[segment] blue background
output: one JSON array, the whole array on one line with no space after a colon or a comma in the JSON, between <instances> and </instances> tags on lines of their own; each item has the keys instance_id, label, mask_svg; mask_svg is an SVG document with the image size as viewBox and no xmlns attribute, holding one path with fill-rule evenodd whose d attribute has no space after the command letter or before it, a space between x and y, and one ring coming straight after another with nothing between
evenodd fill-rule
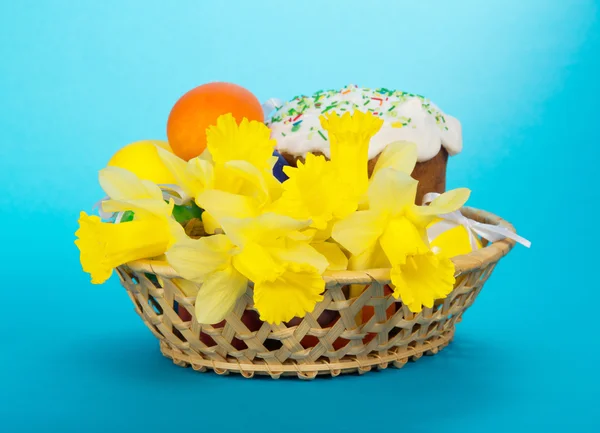
<instances>
[{"instance_id":1,"label":"blue background","mask_svg":"<svg viewBox=\"0 0 600 433\"><path fill-rule=\"evenodd\" d=\"M0 3L0 201L2 282L0 420L1 432L207 431L276 432L518 432L531 430L592 432L600 429L598 409L597 259L598 234L585 232L597 218L598 118L596 110L600 89L600 29L598 1L364 1L230 2L177 1L171 6L155 1L19 1ZM257 380L201 374L174 366L160 355L157 343L138 318L116 277L104 286L92 286L80 267L73 240L79 209L89 209L100 196L96 173L119 147L142 138L164 138L166 119L173 102L188 89L211 80L234 81L250 89L262 100L354 83L367 87L399 88L426 95L463 122L465 151L449 165L449 186L467 186L473 190L471 205L493 211L514 223L534 243L531 251L519 246L503 261L458 329L454 343L445 351L398 370L310 382Z\"/></svg>"}]
</instances>

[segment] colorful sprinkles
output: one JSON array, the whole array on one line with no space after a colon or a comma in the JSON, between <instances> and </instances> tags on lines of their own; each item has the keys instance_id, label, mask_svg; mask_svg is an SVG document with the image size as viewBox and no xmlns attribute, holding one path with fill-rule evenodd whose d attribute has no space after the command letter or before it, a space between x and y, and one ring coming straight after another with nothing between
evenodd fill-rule
<instances>
[{"instance_id":1,"label":"colorful sprinkles","mask_svg":"<svg viewBox=\"0 0 600 433\"><path fill-rule=\"evenodd\" d=\"M277 132L279 138L289 137L281 145L301 154L312 149L325 149L329 146L327 136L322 128L318 119L320 115L327 115L332 112L336 112L340 115L357 110L369 113L384 120L388 128L401 129L439 128L442 132L446 133L454 120L447 122L446 117L431 101L418 94L390 89L384 87L375 89L361 88L355 85L349 85L340 90L319 90L310 96L302 95L295 96L291 101L278 108L268 122ZM460 151L461 144L459 140L454 146ZM294 137L300 137L297 142ZM421 134L417 131L417 137Z\"/></svg>"},{"instance_id":2,"label":"colorful sprinkles","mask_svg":"<svg viewBox=\"0 0 600 433\"><path fill-rule=\"evenodd\" d=\"M345 112L353 109L366 110L377 116L385 116L394 122L398 119L405 127L411 119L401 119L397 111L401 105L411 99L418 98L421 103L421 107L429 114L434 117L437 125L443 130L448 130L444 115L433 106L429 100L419 94L388 89L383 87L372 90L368 88L361 89L354 85L349 85L340 90L319 90L311 96L300 95L294 97L290 103L285 104L287 110L283 113L280 106L271 119L269 123L277 123L292 124L291 132L296 132L301 129L301 125L298 121L307 109L318 109L323 114L332 111ZM352 94L357 95L351 100L345 99L340 101L336 98L343 94L345 98ZM325 100L329 103L324 104ZM389 104L389 107L383 106Z\"/></svg>"}]
</instances>

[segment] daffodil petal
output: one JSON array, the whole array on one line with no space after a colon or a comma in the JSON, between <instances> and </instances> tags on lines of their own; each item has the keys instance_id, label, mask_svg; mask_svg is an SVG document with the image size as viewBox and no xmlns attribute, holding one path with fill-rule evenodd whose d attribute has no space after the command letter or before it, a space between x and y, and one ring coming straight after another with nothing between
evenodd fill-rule
<instances>
[{"instance_id":1,"label":"daffodil petal","mask_svg":"<svg viewBox=\"0 0 600 433\"><path fill-rule=\"evenodd\" d=\"M307 228L300 231L294 231L287 234L286 237L293 240L302 241L312 242L316 237L318 233L315 229L311 228Z\"/></svg>"},{"instance_id":2,"label":"daffodil petal","mask_svg":"<svg viewBox=\"0 0 600 433\"><path fill-rule=\"evenodd\" d=\"M438 250L447 257L451 258L469 253L474 250L471 244L471 239L469 235L469 229L462 225L447 224L446 220L438 219L427 227L428 236L432 236L432 233L436 233L431 241L431 247ZM481 240L474 235L475 249L482 248Z\"/></svg>"},{"instance_id":3,"label":"daffodil petal","mask_svg":"<svg viewBox=\"0 0 600 433\"><path fill-rule=\"evenodd\" d=\"M210 164L214 166L214 161L210 152L208 149L206 149L197 157L199 158L210 163Z\"/></svg>"},{"instance_id":4,"label":"daffodil petal","mask_svg":"<svg viewBox=\"0 0 600 433\"><path fill-rule=\"evenodd\" d=\"M327 259L328 263L327 270L336 271L346 270L348 267L348 259L341 249L337 244L330 242L319 242L311 244L313 248Z\"/></svg>"},{"instance_id":5,"label":"daffodil petal","mask_svg":"<svg viewBox=\"0 0 600 433\"><path fill-rule=\"evenodd\" d=\"M335 223L334 221L330 221L325 229L321 230L315 230L311 240L314 242L322 242L327 240L332 237L332 233Z\"/></svg>"},{"instance_id":6,"label":"daffodil petal","mask_svg":"<svg viewBox=\"0 0 600 433\"><path fill-rule=\"evenodd\" d=\"M253 218L223 218L220 222L224 230L236 245L241 246L248 241L260 243L264 243L270 240L274 240L286 236L291 236L296 235L298 231L307 227L311 221L300 221L287 216L279 215L272 213L266 213Z\"/></svg>"},{"instance_id":7,"label":"daffodil petal","mask_svg":"<svg viewBox=\"0 0 600 433\"><path fill-rule=\"evenodd\" d=\"M454 275L455 269L454 264L447 257L430 253L409 257L405 264L394 266L391 271L391 278L394 289L394 297L401 298L403 303L414 313L420 312L423 306L432 308L436 299L443 299L451 293L454 287L455 279Z\"/></svg>"},{"instance_id":8,"label":"daffodil petal","mask_svg":"<svg viewBox=\"0 0 600 433\"><path fill-rule=\"evenodd\" d=\"M373 171L374 176L378 171L386 168L390 168L410 175L413 171L417 162L417 147L414 143L403 141L396 141L387 145L380 155Z\"/></svg>"},{"instance_id":9,"label":"daffodil petal","mask_svg":"<svg viewBox=\"0 0 600 433\"><path fill-rule=\"evenodd\" d=\"M210 274L200 288L197 294L195 308L196 320L202 324L214 324L223 320L233 309L238 299L247 291L248 280L232 267L228 267L224 269Z\"/></svg>"},{"instance_id":10,"label":"daffodil petal","mask_svg":"<svg viewBox=\"0 0 600 433\"><path fill-rule=\"evenodd\" d=\"M262 209L267 212L296 218L300 220L311 220L313 226L316 224L321 225L323 224L320 219L315 220L310 214L308 208L298 201L291 201L289 195L284 194L277 200L269 204Z\"/></svg>"},{"instance_id":11,"label":"daffodil petal","mask_svg":"<svg viewBox=\"0 0 600 433\"><path fill-rule=\"evenodd\" d=\"M325 289L325 283L320 273L315 268L307 267L303 270L294 272L290 271L286 272L274 281L267 281L255 284L254 289L254 298L255 306L260 315L260 319L269 323L277 324L288 321L295 317L304 317L306 313L314 310L316 304L323 299L322 293Z\"/></svg>"},{"instance_id":12,"label":"daffodil petal","mask_svg":"<svg viewBox=\"0 0 600 433\"><path fill-rule=\"evenodd\" d=\"M162 193L159 187L150 181L140 180L136 175L129 171L119 167L109 166L99 171L99 182L102 188L109 197L114 200L123 200L146 199L162 200Z\"/></svg>"},{"instance_id":13,"label":"daffodil petal","mask_svg":"<svg viewBox=\"0 0 600 433\"><path fill-rule=\"evenodd\" d=\"M416 197L418 182L407 174L390 168L386 168L379 171L371 180L368 191L369 207L376 212L388 212L393 215L401 214L404 209L414 204Z\"/></svg>"},{"instance_id":14,"label":"daffodil petal","mask_svg":"<svg viewBox=\"0 0 600 433\"><path fill-rule=\"evenodd\" d=\"M249 197L218 190L208 190L199 194L196 198L196 204L201 208L205 210L222 225L222 219L227 218L245 218L255 216L258 211L256 204L253 199Z\"/></svg>"},{"instance_id":15,"label":"daffodil petal","mask_svg":"<svg viewBox=\"0 0 600 433\"><path fill-rule=\"evenodd\" d=\"M204 229L207 234L215 234L217 230L217 229L221 228L220 224L218 222L209 212L205 211L204 213L203 211L201 218L203 223Z\"/></svg>"},{"instance_id":16,"label":"daffodil petal","mask_svg":"<svg viewBox=\"0 0 600 433\"><path fill-rule=\"evenodd\" d=\"M354 255L350 257L348 265L349 269L354 270L365 270L382 268L385 269L392 267L379 242L377 242L372 246L359 255Z\"/></svg>"},{"instance_id":17,"label":"daffodil petal","mask_svg":"<svg viewBox=\"0 0 600 433\"><path fill-rule=\"evenodd\" d=\"M273 155L273 156L270 157L268 161L269 161L268 164L271 169L273 169L275 165L279 160L279 158L278 157Z\"/></svg>"},{"instance_id":18,"label":"daffodil petal","mask_svg":"<svg viewBox=\"0 0 600 433\"><path fill-rule=\"evenodd\" d=\"M190 177L189 180L189 187L193 190L191 196L195 196L205 189L210 189L214 187L215 177L215 171L212 163L199 157L196 157L189 160L186 167Z\"/></svg>"},{"instance_id":19,"label":"daffodil petal","mask_svg":"<svg viewBox=\"0 0 600 433\"><path fill-rule=\"evenodd\" d=\"M466 188L457 188L442 194L435 199L427 206L414 206L417 208L416 212L421 215L439 215L449 213L459 209L468 201L470 194L470 190Z\"/></svg>"},{"instance_id":20,"label":"daffodil petal","mask_svg":"<svg viewBox=\"0 0 600 433\"><path fill-rule=\"evenodd\" d=\"M234 255L232 259L233 266L241 273L255 283L266 280L271 281L275 280L285 269L282 264L273 257L267 249L253 242L246 242L238 254Z\"/></svg>"},{"instance_id":21,"label":"daffodil petal","mask_svg":"<svg viewBox=\"0 0 600 433\"><path fill-rule=\"evenodd\" d=\"M169 249L176 242L181 239L187 238L187 235L183 226L174 219L172 218L168 218L167 221L171 237L171 241L169 245Z\"/></svg>"},{"instance_id":22,"label":"daffodil petal","mask_svg":"<svg viewBox=\"0 0 600 433\"><path fill-rule=\"evenodd\" d=\"M158 154L163 164L171 174L176 181L177 186L183 190L188 197L194 197L202 190L209 188L212 180L211 177L210 163L205 161L201 162L199 158L193 158L188 162L174 154L163 149L157 149Z\"/></svg>"},{"instance_id":23,"label":"daffodil petal","mask_svg":"<svg viewBox=\"0 0 600 433\"><path fill-rule=\"evenodd\" d=\"M302 267L309 265L317 270L319 273L323 273L329 266L328 259L313 246L305 242L293 240L288 238L282 244L280 248L271 248L272 254L281 262L287 263L289 267L299 266Z\"/></svg>"},{"instance_id":24,"label":"daffodil petal","mask_svg":"<svg viewBox=\"0 0 600 433\"><path fill-rule=\"evenodd\" d=\"M266 185L268 189L270 200L271 202L276 200L280 198L283 192L283 185L274 175L272 171L269 171L266 177Z\"/></svg>"},{"instance_id":25,"label":"daffodil petal","mask_svg":"<svg viewBox=\"0 0 600 433\"><path fill-rule=\"evenodd\" d=\"M225 162L225 167L245 181L249 188L238 192L242 195L255 197L258 201L260 207L266 204L269 199L269 189L264 174L256 167L247 161L239 160Z\"/></svg>"},{"instance_id":26,"label":"daffodil petal","mask_svg":"<svg viewBox=\"0 0 600 433\"><path fill-rule=\"evenodd\" d=\"M109 200L103 201L101 205L104 212L109 212L132 211L136 214L136 219L141 214L147 214L162 217L170 217L174 206L174 201L167 202L161 199L160 200L154 199L138 199L136 200Z\"/></svg>"},{"instance_id":27,"label":"daffodil petal","mask_svg":"<svg viewBox=\"0 0 600 433\"><path fill-rule=\"evenodd\" d=\"M446 192L437 197L430 203L428 207L435 210L438 214L443 214L455 211L461 208L468 201L471 191L466 188L458 188Z\"/></svg>"},{"instance_id":28,"label":"daffodil petal","mask_svg":"<svg viewBox=\"0 0 600 433\"><path fill-rule=\"evenodd\" d=\"M409 218L417 225L424 228L432 222L437 216L452 212L459 209L463 206L468 199L470 194L470 190L465 188L460 188L446 192L438 197L427 206L421 206L413 205L408 208L406 213Z\"/></svg>"},{"instance_id":29,"label":"daffodil petal","mask_svg":"<svg viewBox=\"0 0 600 433\"><path fill-rule=\"evenodd\" d=\"M332 234L332 238L354 255L359 255L376 243L378 238L383 233L385 220L380 213L369 210L364 211L359 211L352 214L347 218L336 223L333 228Z\"/></svg>"},{"instance_id":30,"label":"daffodil petal","mask_svg":"<svg viewBox=\"0 0 600 433\"><path fill-rule=\"evenodd\" d=\"M416 226L406 217L398 217L390 220L385 230L380 238L380 243L383 250L391 263L397 264L404 263L407 255L423 254L430 250L427 244L424 240L425 231L420 232Z\"/></svg>"},{"instance_id":31,"label":"daffodil petal","mask_svg":"<svg viewBox=\"0 0 600 433\"><path fill-rule=\"evenodd\" d=\"M171 280L181 291L186 297L196 297L198 293L199 289L199 285L188 280L181 278L175 278Z\"/></svg>"},{"instance_id":32,"label":"daffodil petal","mask_svg":"<svg viewBox=\"0 0 600 433\"><path fill-rule=\"evenodd\" d=\"M178 240L166 254L167 260L169 263L182 277L192 281L200 283L204 281L207 275L223 269L230 265L231 257L234 246L225 235L215 235L200 238L196 240L188 238Z\"/></svg>"}]
</instances>

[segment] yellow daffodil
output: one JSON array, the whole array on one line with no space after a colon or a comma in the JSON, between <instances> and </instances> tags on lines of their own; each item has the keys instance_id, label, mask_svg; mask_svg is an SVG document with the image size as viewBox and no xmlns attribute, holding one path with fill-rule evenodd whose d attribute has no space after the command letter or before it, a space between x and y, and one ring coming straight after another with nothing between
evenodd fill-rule
<instances>
[{"instance_id":1,"label":"yellow daffodil","mask_svg":"<svg viewBox=\"0 0 600 433\"><path fill-rule=\"evenodd\" d=\"M198 197L213 190L228 192L232 200L242 201L257 209L261 209L280 196L282 187L272 174L272 168L277 159L273 157L275 141L270 139L270 130L261 122L243 120L238 126L231 113L219 117L216 124L207 130L207 152L187 162L168 152L159 150L159 154L165 165L177 180L177 184L188 198L195 198L196 203L201 207ZM213 233L218 226L217 219L211 212L205 212L202 218L208 233ZM247 213L236 217L252 216Z\"/></svg>"},{"instance_id":2,"label":"yellow daffodil","mask_svg":"<svg viewBox=\"0 0 600 433\"><path fill-rule=\"evenodd\" d=\"M391 279L395 287L394 296L401 297L404 303L414 312L421 311L423 305L430 307L435 299L445 297L452 290L454 281L454 267L449 259L432 253L427 240L426 227L437 215L451 212L461 207L469 197L468 189L457 189L443 194L427 206L415 206L417 182L406 173L388 167L378 171L369 186L368 193L368 201L369 209L356 212L334 226L332 237L354 255L350 265L355 269L364 269L368 266L388 263L392 266Z\"/></svg>"},{"instance_id":3,"label":"yellow daffodil","mask_svg":"<svg viewBox=\"0 0 600 433\"><path fill-rule=\"evenodd\" d=\"M326 160L323 156L316 156L310 153L306 157L305 163L299 162L297 167L284 167L284 172L290 177L283 184L283 192L281 198L265 209L284 215L303 220L310 220L310 229L304 230L304 234L311 240L311 246L327 258L329 263L328 270L347 270L348 260L338 245L332 242L325 242L330 238L333 222L350 215L357 207L352 198L348 193L349 190L339 183L330 161Z\"/></svg>"},{"instance_id":4,"label":"yellow daffodil","mask_svg":"<svg viewBox=\"0 0 600 433\"><path fill-rule=\"evenodd\" d=\"M217 181L215 170L226 168L232 168L236 172L244 171L248 166L253 166L260 172L269 172L276 160L273 156L275 141L270 139L270 130L262 122L244 120L238 125L231 114L225 114L218 118L216 124L207 129L207 151L188 162L167 151L159 151L159 156L176 180L178 185L191 197L195 197L201 191L215 187L224 191L236 192L231 190L240 179L231 179L231 173L221 173ZM227 187L223 188L219 183L223 183ZM248 164L240 164L241 160Z\"/></svg>"},{"instance_id":5,"label":"yellow daffodil","mask_svg":"<svg viewBox=\"0 0 600 433\"><path fill-rule=\"evenodd\" d=\"M331 142L331 162L322 157L308 153L304 162L298 162L297 167L284 167L284 171L288 178L283 184L283 192L280 198L269 208L275 212L299 219L310 219L312 231L312 246L326 255L330 263L330 270L346 269L347 259L335 244L322 245L330 237L333 224L354 212L366 193L369 180L367 169L369 140L381 127L381 120L369 114L354 112L353 114L347 113L340 117L335 113L321 119L324 128L328 130ZM417 161L416 145L404 142L396 142L389 144L379 157L375 172L390 167L404 172L411 173Z\"/></svg>"},{"instance_id":6,"label":"yellow daffodil","mask_svg":"<svg viewBox=\"0 0 600 433\"><path fill-rule=\"evenodd\" d=\"M453 263L445 256L430 251L423 254L408 255L405 263L394 266L391 271L391 279L394 286L394 297L401 298L403 303L413 312L420 312L423 306L432 308L436 299L442 299L448 296L453 289L455 281L454 274L455 269Z\"/></svg>"},{"instance_id":7,"label":"yellow daffodil","mask_svg":"<svg viewBox=\"0 0 600 433\"><path fill-rule=\"evenodd\" d=\"M283 192L281 198L271 207L274 211L297 218L312 220L311 227L320 232L317 237L323 239L328 238L334 222L347 216L357 208L360 197L365 193L368 182L368 173L367 169L369 140L381 128L382 120L371 115L356 111L352 115L348 112L341 116L334 113L321 117L322 126L327 130L330 138L331 161L327 161L324 156L318 156L308 153L304 162L298 162L297 167L284 167L284 171L288 178L283 184Z\"/></svg>"},{"instance_id":8,"label":"yellow daffodil","mask_svg":"<svg viewBox=\"0 0 600 433\"><path fill-rule=\"evenodd\" d=\"M320 120L322 126L328 133L330 144L330 157L340 182L345 185L355 196L357 200L367 191L368 181L368 153L370 140L379 130L383 124L383 120L369 113L357 111L353 113L347 112L340 116L335 112L327 116L321 116Z\"/></svg>"},{"instance_id":9,"label":"yellow daffodil","mask_svg":"<svg viewBox=\"0 0 600 433\"><path fill-rule=\"evenodd\" d=\"M207 129L207 148L215 165L215 189L241 195L252 197L257 200L258 207L264 206L267 202L278 198L281 193L281 183L273 176L272 169L278 158L273 156L276 142L270 138L271 130L262 122L243 120L239 125L230 113L219 117L216 124Z\"/></svg>"},{"instance_id":10,"label":"yellow daffodil","mask_svg":"<svg viewBox=\"0 0 600 433\"><path fill-rule=\"evenodd\" d=\"M230 161L246 161L261 170L271 170L275 145L275 141L270 138L271 131L263 122L249 121L245 118L238 124L232 114L226 114L219 117L215 125L209 127L206 132L207 138L207 148L211 155L215 165L223 165Z\"/></svg>"},{"instance_id":11,"label":"yellow daffodil","mask_svg":"<svg viewBox=\"0 0 600 433\"><path fill-rule=\"evenodd\" d=\"M157 218L137 220L119 224L105 223L97 216L81 212L79 220L79 228L75 234L78 238L75 242L80 251L80 259L83 270L91 275L92 284L102 284L111 276L113 269L125 263L135 260L158 256L164 253L171 243L169 228L161 220Z\"/></svg>"},{"instance_id":12,"label":"yellow daffodil","mask_svg":"<svg viewBox=\"0 0 600 433\"><path fill-rule=\"evenodd\" d=\"M333 223L351 214L357 207L362 198L366 193L369 180L367 169L369 140L381 126L381 120L372 115L356 111L352 114L346 113L341 117L334 113L327 117L322 117L321 121L331 137L331 161L327 161L323 156L318 156L308 153L304 162L298 162L297 167L284 167L284 171L288 178L283 184L283 192L280 199L270 208L275 212L301 219L312 219L311 227L318 231L317 238L325 239L329 237ZM417 161L416 145L405 142L395 142L388 145L379 157L374 172L388 167L410 174Z\"/></svg>"},{"instance_id":13,"label":"yellow daffodil","mask_svg":"<svg viewBox=\"0 0 600 433\"><path fill-rule=\"evenodd\" d=\"M225 233L193 240L182 236L167 253L167 259L183 278L202 284L196 299L196 318L201 323L215 323L220 321L233 309L238 298L243 295L249 282L254 282L254 302L262 320L276 324L303 316L314 309L315 304L321 300L324 289L322 274L329 265L327 259L308 244L298 232L308 226L309 222L295 220L289 217L272 213L258 214L257 210L246 207L240 210L235 206L247 206L229 200L235 195L214 190L201 195L200 204L208 212L218 217L218 222ZM243 215L246 211L256 216L234 218L225 215ZM223 202L227 203L231 208L224 209Z\"/></svg>"},{"instance_id":14,"label":"yellow daffodil","mask_svg":"<svg viewBox=\"0 0 600 433\"><path fill-rule=\"evenodd\" d=\"M340 180L332 162L326 160L324 156L318 156L308 153L304 163L299 161L297 167L287 166L283 169L288 178L283 184L283 192L280 199L272 206L276 212L302 219L311 219L311 227L320 230L326 230L331 221L346 217L356 209L356 204L353 200L351 190L344 184Z\"/></svg>"},{"instance_id":15,"label":"yellow daffodil","mask_svg":"<svg viewBox=\"0 0 600 433\"><path fill-rule=\"evenodd\" d=\"M101 284L109 278L114 268L130 261L158 256L164 253L174 241L173 233L183 229L171 218L173 202L166 203L163 199L161 190L151 182L138 179L134 174L118 167L108 167L100 171L99 177L101 185L110 199L102 203L102 207L105 212L134 211L134 221L119 224L105 223L97 216L90 216L82 211L79 221L80 226L76 233L77 238L75 242L80 251L80 259L83 270L91 274L93 284Z\"/></svg>"}]
</instances>

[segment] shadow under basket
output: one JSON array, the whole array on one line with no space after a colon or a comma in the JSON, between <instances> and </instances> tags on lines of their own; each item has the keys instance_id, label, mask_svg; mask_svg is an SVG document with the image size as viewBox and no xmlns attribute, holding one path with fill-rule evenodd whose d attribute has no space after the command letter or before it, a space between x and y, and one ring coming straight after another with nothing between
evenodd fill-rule
<instances>
[{"instance_id":1,"label":"shadow under basket","mask_svg":"<svg viewBox=\"0 0 600 433\"><path fill-rule=\"evenodd\" d=\"M499 260L511 250L515 243L511 238L488 244L484 248L452 259L456 268L456 287L446 299L437 301L433 308L425 308L419 314L411 313L401 300L394 299L389 288L389 269L332 272L325 275L326 285L323 302L318 303L314 311L301 318L277 326L260 321L253 307L251 286L223 322L213 325L200 325L194 318L195 297L188 297L174 282L179 276L166 262L154 260L136 261L117 268L120 278L143 321L160 341L161 352L179 366L189 366L199 371L212 370L218 374L239 373L248 378L260 374L278 378L282 375L311 379L322 373L336 377L342 373L363 372L390 367L402 368L409 360L416 360L425 355L433 355L449 344L465 310L470 307ZM464 215L481 222L499 225L514 231L513 226L491 213L464 207ZM365 285L366 289L358 297L349 298L350 284Z\"/></svg>"}]
</instances>

